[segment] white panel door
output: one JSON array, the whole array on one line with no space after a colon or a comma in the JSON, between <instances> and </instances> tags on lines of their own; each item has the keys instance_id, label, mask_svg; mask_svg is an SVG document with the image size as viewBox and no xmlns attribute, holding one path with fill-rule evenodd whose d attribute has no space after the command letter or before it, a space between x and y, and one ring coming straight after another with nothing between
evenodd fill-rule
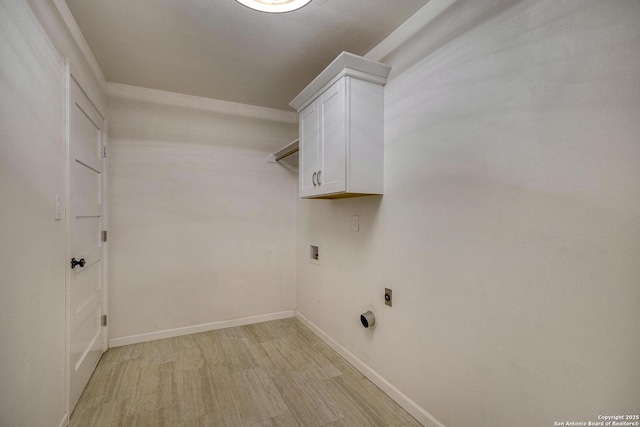
<instances>
[{"instance_id":1,"label":"white panel door","mask_svg":"<svg viewBox=\"0 0 640 427\"><path fill-rule=\"evenodd\" d=\"M103 280L103 269L104 249L101 238L103 226L103 162L102 153L103 119L74 80L72 78L70 83L69 140L69 239L71 258L70 262L69 299L69 373L70 377L69 404L72 411L105 349L105 330L101 323L104 305Z\"/></svg>"},{"instance_id":2,"label":"white panel door","mask_svg":"<svg viewBox=\"0 0 640 427\"><path fill-rule=\"evenodd\" d=\"M323 93L321 100L321 156L319 181L320 181L320 194L328 194L346 191L346 90L345 85L347 77L343 77Z\"/></svg>"},{"instance_id":3,"label":"white panel door","mask_svg":"<svg viewBox=\"0 0 640 427\"><path fill-rule=\"evenodd\" d=\"M312 196L318 192L316 179L319 168L319 131L318 102L314 101L301 112L299 116L300 154L301 161L299 162L300 192L300 197Z\"/></svg>"}]
</instances>

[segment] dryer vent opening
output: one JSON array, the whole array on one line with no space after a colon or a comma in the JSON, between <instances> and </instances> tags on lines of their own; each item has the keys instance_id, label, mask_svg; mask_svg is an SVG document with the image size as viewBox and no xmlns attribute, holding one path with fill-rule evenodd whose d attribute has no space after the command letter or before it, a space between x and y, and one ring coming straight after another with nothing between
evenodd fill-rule
<instances>
[{"instance_id":1,"label":"dryer vent opening","mask_svg":"<svg viewBox=\"0 0 640 427\"><path fill-rule=\"evenodd\" d=\"M375 318L374 314L370 311L368 311L362 314L361 313L360 319L362 324L364 328L373 328L375 325Z\"/></svg>"}]
</instances>

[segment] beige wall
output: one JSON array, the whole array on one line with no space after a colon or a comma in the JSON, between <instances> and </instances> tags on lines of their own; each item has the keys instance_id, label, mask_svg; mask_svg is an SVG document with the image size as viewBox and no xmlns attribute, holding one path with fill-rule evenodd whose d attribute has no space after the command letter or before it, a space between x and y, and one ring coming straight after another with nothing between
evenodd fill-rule
<instances>
[{"instance_id":1,"label":"beige wall","mask_svg":"<svg viewBox=\"0 0 640 427\"><path fill-rule=\"evenodd\" d=\"M86 58L65 23L60 11L52 1L32 1L7 0L0 3L0 323L0 426L58 426L66 419L65 396L65 273L66 265L64 220L54 221L55 197L61 195L63 207L65 203L65 79L64 57L68 58L76 76L93 96L99 107L104 97L103 88L104 78L86 65L94 58Z\"/></svg>"},{"instance_id":2,"label":"beige wall","mask_svg":"<svg viewBox=\"0 0 640 427\"><path fill-rule=\"evenodd\" d=\"M556 421L597 421L597 415L638 413L640 334L640 81L640 3L636 1L459 1L384 60L394 67L385 90L385 194L381 197L330 201L298 200L297 311L447 426L550 426ZM372 332L359 326L359 313L373 308L379 325ZM321 266L308 263L308 244L313 240L321 245ZM394 290L394 307L383 306L383 290L386 285ZM360 232L351 232L351 215L360 215Z\"/></svg>"},{"instance_id":3,"label":"beige wall","mask_svg":"<svg viewBox=\"0 0 640 427\"><path fill-rule=\"evenodd\" d=\"M56 426L64 419L65 295L65 245L64 222L54 220L55 195L65 196L65 120L64 63L43 31L29 6L25 2L8 0L0 3L0 153L0 426Z\"/></svg>"},{"instance_id":4,"label":"beige wall","mask_svg":"<svg viewBox=\"0 0 640 427\"><path fill-rule=\"evenodd\" d=\"M109 84L110 257L109 273L110 339L293 310L295 301L295 221L297 170L267 162L268 155L297 137L297 117L294 113L114 84Z\"/></svg>"}]
</instances>

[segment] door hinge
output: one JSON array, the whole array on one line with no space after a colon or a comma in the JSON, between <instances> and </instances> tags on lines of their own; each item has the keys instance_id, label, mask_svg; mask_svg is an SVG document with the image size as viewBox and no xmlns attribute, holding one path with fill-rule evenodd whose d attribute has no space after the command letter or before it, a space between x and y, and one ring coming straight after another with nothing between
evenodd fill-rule
<instances>
[{"instance_id":1,"label":"door hinge","mask_svg":"<svg viewBox=\"0 0 640 427\"><path fill-rule=\"evenodd\" d=\"M102 150L101 154L103 158L106 158L107 156L107 148L106 146L102 146Z\"/></svg>"},{"instance_id":2,"label":"door hinge","mask_svg":"<svg viewBox=\"0 0 640 427\"><path fill-rule=\"evenodd\" d=\"M108 231L104 230L102 232L102 239L101 237L102 242L107 242L107 232Z\"/></svg>"},{"instance_id":3,"label":"door hinge","mask_svg":"<svg viewBox=\"0 0 640 427\"><path fill-rule=\"evenodd\" d=\"M105 313L103 316L102 314L101 320L101 324L103 327L107 326L107 316Z\"/></svg>"}]
</instances>

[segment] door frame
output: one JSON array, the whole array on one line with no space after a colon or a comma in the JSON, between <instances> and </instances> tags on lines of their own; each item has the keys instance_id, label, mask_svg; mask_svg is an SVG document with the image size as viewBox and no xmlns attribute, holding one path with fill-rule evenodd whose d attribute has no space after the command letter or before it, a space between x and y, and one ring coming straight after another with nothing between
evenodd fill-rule
<instances>
[{"instance_id":1,"label":"door frame","mask_svg":"<svg viewBox=\"0 0 640 427\"><path fill-rule=\"evenodd\" d=\"M70 407L70 344L71 322L71 272L68 264L71 257L71 221L69 217L71 210L70 179L71 157L70 153L72 85L76 83L103 120L103 129L101 129L101 143L105 150L108 146L107 129L107 121L103 112L96 105L83 88L82 79L77 76L72 69L69 59L65 57L65 193L65 320L65 369L64 400L67 424L70 422L72 411ZM102 178L101 189L103 206L102 210L103 230L108 230L108 176L106 156L102 156ZM103 250L102 287L103 308L102 315L106 315L108 311L108 238L107 242L103 242L102 246ZM104 326L103 343L103 352L108 350L108 324Z\"/></svg>"}]
</instances>

